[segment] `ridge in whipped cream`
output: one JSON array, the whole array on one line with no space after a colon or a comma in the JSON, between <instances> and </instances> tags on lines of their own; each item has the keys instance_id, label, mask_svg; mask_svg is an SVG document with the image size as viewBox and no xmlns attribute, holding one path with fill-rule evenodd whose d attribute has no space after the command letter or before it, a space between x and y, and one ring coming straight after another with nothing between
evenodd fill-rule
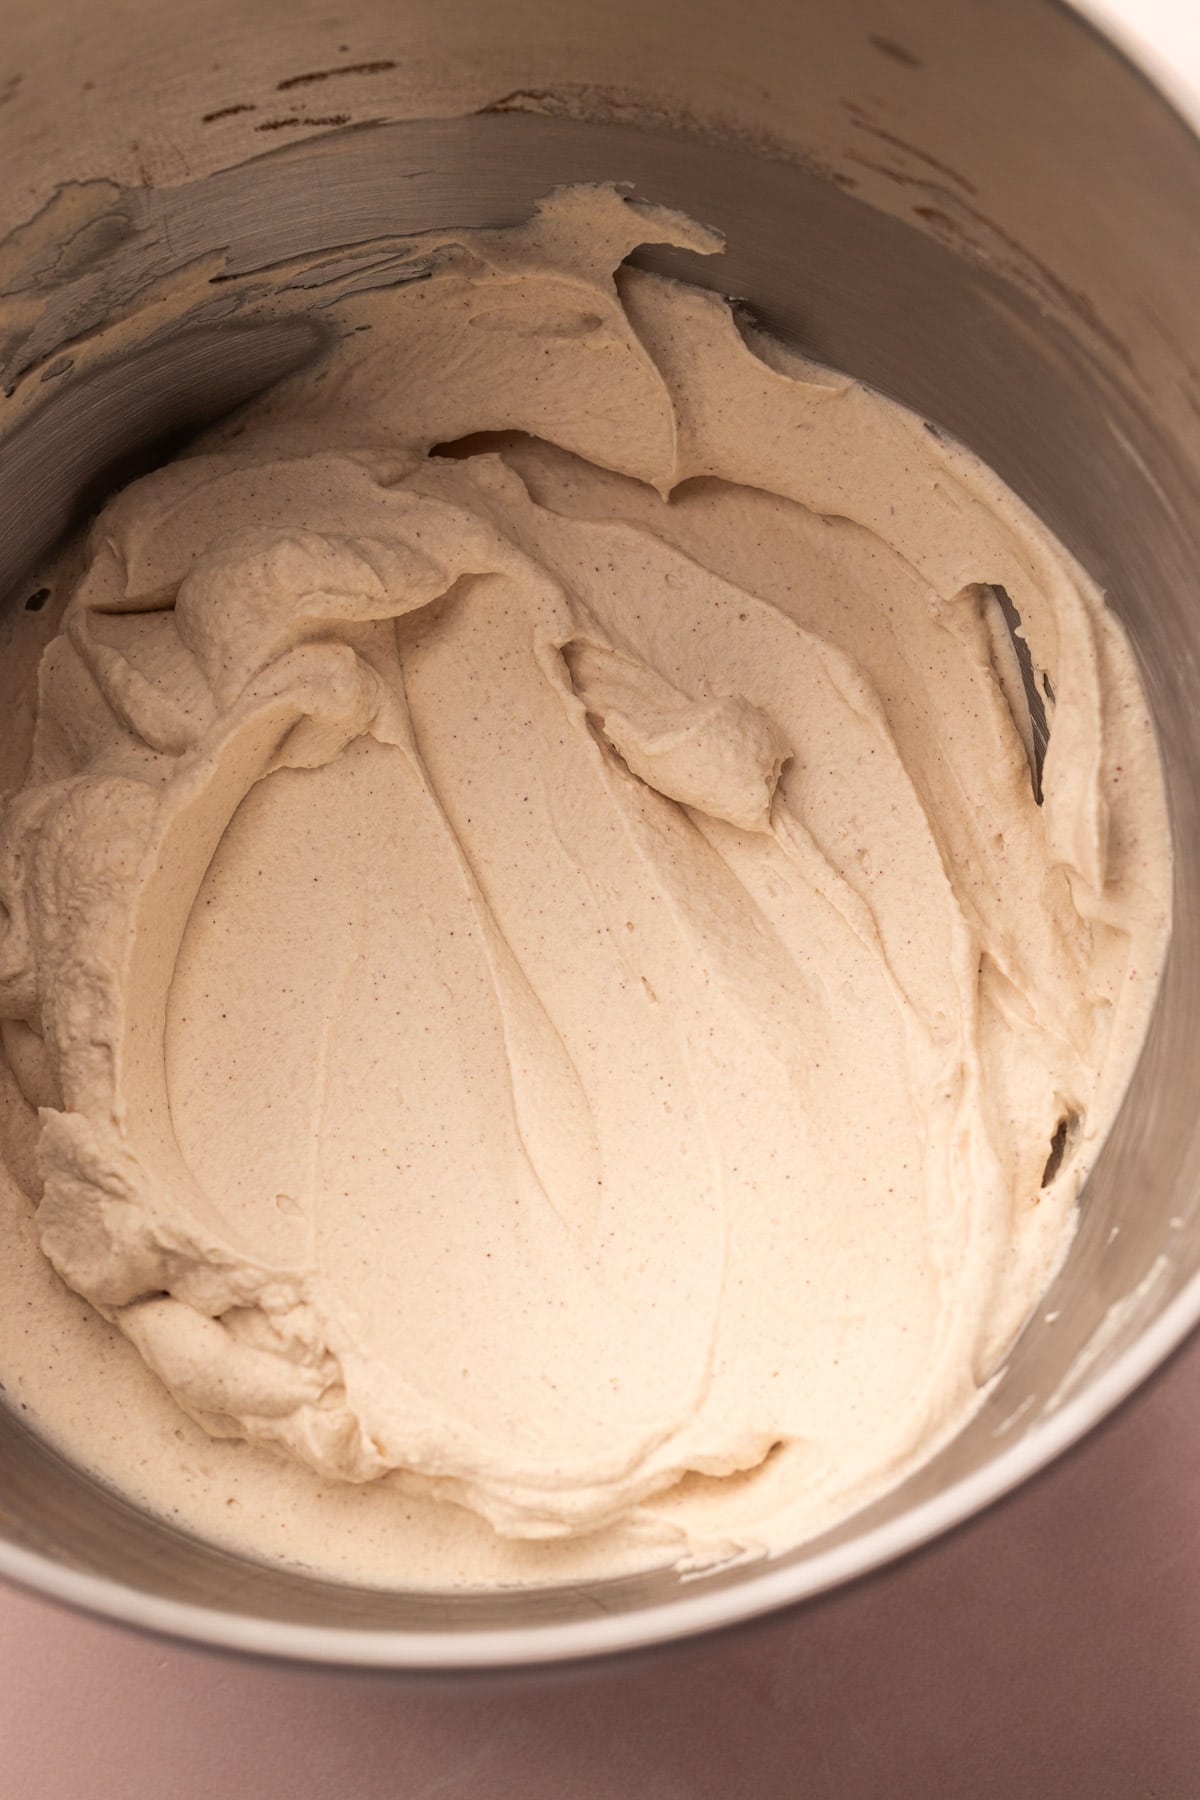
<instances>
[{"instance_id":1,"label":"ridge in whipped cream","mask_svg":"<svg viewBox=\"0 0 1200 1800\"><path fill-rule=\"evenodd\" d=\"M9 1067L38 1120L36 1236L61 1279L113 1324L204 1432L286 1455L321 1477L469 1508L506 1539L640 1537L667 1558L781 1548L825 1527L902 1477L960 1425L1067 1249L1077 1195L1137 1056L1166 941L1169 851L1154 739L1128 644L1088 578L996 477L896 405L742 327L717 296L621 265L644 240L717 252L716 234L603 187L556 192L523 228L415 239L429 278L337 303L340 338L323 359L104 508L41 666L28 772L0 819L0 1015ZM996 590L1016 607L1052 718L1040 783Z\"/></svg>"}]
</instances>

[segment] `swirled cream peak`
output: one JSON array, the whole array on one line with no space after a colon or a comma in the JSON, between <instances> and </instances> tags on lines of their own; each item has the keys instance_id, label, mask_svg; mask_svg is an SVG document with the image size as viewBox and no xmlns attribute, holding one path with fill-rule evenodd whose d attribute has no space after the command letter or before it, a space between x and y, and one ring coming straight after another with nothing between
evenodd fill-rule
<instances>
[{"instance_id":1,"label":"swirled cream peak","mask_svg":"<svg viewBox=\"0 0 1200 1800\"><path fill-rule=\"evenodd\" d=\"M960 1422L1066 1248L1076 1194L1137 1053L1166 930L1167 845L1155 748L1127 644L1090 583L998 480L892 403L741 329L718 297L619 265L646 238L715 251L714 234L600 188L552 195L525 228L415 242L427 279L339 303L336 347L200 448L125 490L92 526L83 571L43 660L28 781L6 804L0 835L0 1008L11 1066L40 1116L39 1242L62 1278L120 1327L194 1420L355 1483L383 1475L473 1509L513 1538L593 1533L622 1520L692 1549L795 1541L894 1481ZM1053 717L1039 782L997 588L1015 605Z\"/></svg>"}]
</instances>

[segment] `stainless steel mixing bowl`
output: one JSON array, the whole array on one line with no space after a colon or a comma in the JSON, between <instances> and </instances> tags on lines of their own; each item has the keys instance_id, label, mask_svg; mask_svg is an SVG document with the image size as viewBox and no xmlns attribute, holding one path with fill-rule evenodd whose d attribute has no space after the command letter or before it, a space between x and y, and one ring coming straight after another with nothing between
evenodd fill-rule
<instances>
[{"instance_id":1,"label":"stainless steel mixing bowl","mask_svg":"<svg viewBox=\"0 0 1200 1800\"><path fill-rule=\"evenodd\" d=\"M1065 1450L1162 1362L1200 1317L1200 729L1200 144L1182 116L1087 23L1051 0L383 0L354 0L334 24L322 0L201 0L177 10L150 0L3 0L1 233L0 583L19 605L32 562L105 485L310 353L321 332L320 287L286 287L289 258L361 255L364 282L390 278L364 245L398 231L519 220L557 182L613 178L725 229L729 248L721 266L677 252L644 260L742 298L769 327L892 394L966 441L1039 511L1104 585L1137 646L1161 741L1177 856L1174 943L1151 1033L1125 1106L1090 1182L1069 1261L970 1427L910 1481L835 1531L781 1559L684 1580L670 1573L535 1592L427 1595L345 1587L239 1561L143 1516L65 1462L0 1410L0 1573L80 1606L190 1639L289 1657L421 1669L536 1665L680 1637L771 1610L863 1574L978 1511ZM188 266L196 273L195 303L183 324L155 324L155 287ZM135 320L119 352L94 335L118 317Z\"/></svg>"}]
</instances>

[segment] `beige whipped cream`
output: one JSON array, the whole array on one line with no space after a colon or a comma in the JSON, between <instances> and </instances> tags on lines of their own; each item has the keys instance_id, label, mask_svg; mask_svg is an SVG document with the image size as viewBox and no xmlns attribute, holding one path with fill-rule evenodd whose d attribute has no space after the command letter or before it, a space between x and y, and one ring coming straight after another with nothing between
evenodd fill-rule
<instances>
[{"instance_id":1,"label":"beige whipped cream","mask_svg":"<svg viewBox=\"0 0 1200 1800\"><path fill-rule=\"evenodd\" d=\"M123 492L95 522L40 668L29 768L0 818L0 1015L13 1077L8 1163L38 1200L7 1203L9 1311L0 1368L62 1441L145 1502L257 1551L387 1579L533 1579L621 1566L630 1554L699 1559L799 1542L890 1486L959 1427L1068 1246L1076 1197L1137 1055L1167 937L1169 854L1156 749L1128 643L1081 569L991 473L898 406L746 329L717 296L618 265L644 240L717 251L716 235L603 188L556 193L524 228L419 239L430 278L339 302L337 346L204 444ZM1041 777L997 587L1019 611L1051 723ZM33 1373L19 1297L53 1310L63 1353ZM137 1426L89 1423L120 1393Z\"/></svg>"}]
</instances>

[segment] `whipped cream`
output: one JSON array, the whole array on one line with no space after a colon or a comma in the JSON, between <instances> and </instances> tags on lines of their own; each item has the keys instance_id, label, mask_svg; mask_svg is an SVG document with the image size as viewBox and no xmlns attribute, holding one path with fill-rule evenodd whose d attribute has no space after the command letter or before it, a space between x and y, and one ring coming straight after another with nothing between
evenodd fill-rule
<instances>
[{"instance_id":1,"label":"whipped cream","mask_svg":"<svg viewBox=\"0 0 1200 1800\"><path fill-rule=\"evenodd\" d=\"M786 1548L896 1483L961 1425L1069 1246L1079 1188L1116 1110L1146 1026L1169 926L1169 852L1157 752L1129 645L1088 577L997 478L902 408L753 331L717 296L620 265L646 240L718 252L717 234L604 187L554 193L525 227L414 240L426 279L338 302L338 339L323 360L109 504L93 526L40 670L29 769L0 817L0 1035L23 1102L37 1110L36 1242L61 1279L125 1337L192 1422L231 1453L242 1485L297 1496L288 1553L328 1565L318 1493L369 1487L399 1521L390 1573L416 1579L423 1519L479 1516L453 1553L456 1579L485 1580L615 1566L635 1540L659 1560ZM168 1411L104 1472L155 1505L177 1479ZM1041 765L999 591L1017 610L1050 727ZM487 1537L568 1542L552 1565L475 1552ZM189 1492L221 1486L235 1466L208 1462ZM280 1541L247 1524L244 1547L275 1554ZM37 1405L54 1429L54 1380Z\"/></svg>"}]
</instances>

